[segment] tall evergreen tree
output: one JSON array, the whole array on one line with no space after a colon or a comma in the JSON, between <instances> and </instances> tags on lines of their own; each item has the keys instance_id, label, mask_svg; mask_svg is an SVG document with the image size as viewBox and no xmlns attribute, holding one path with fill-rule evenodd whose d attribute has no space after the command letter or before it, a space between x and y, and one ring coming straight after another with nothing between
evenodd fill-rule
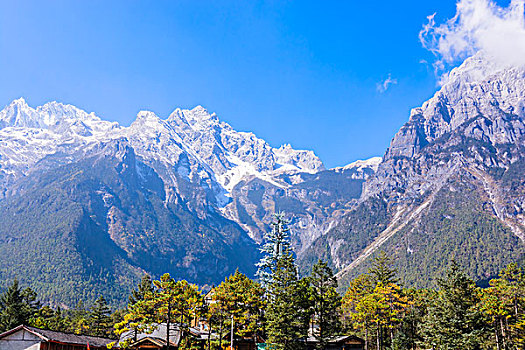
<instances>
[{"instance_id":1,"label":"tall evergreen tree","mask_svg":"<svg viewBox=\"0 0 525 350\"><path fill-rule=\"evenodd\" d=\"M218 325L224 329L230 329L232 320L234 322L233 326L234 334L244 337L250 337L255 338L258 333L262 330L262 319L261 311L263 307L263 298L264 290L257 282L253 281L237 270L234 274L230 276L217 287L213 291L212 303L210 305L210 311L215 321L219 323Z\"/></svg>"},{"instance_id":2,"label":"tall evergreen tree","mask_svg":"<svg viewBox=\"0 0 525 350\"><path fill-rule=\"evenodd\" d=\"M337 281L332 271L324 261L320 260L313 266L310 279L312 302L313 300L313 324L315 324L313 331L313 335L318 341L319 348L324 349L331 338L339 333L341 329L340 314L340 310L341 298L337 291Z\"/></svg>"},{"instance_id":3,"label":"tall evergreen tree","mask_svg":"<svg viewBox=\"0 0 525 350\"><path fill-rule=\"evenodd\" d=\"M271 225L273 229L263 237L265 243L261 249L263 256L257 265L258 269L256 274L262 286L265 287L272 282L273 273L281 257L283 257L291 253L289 230L287 226L289 223L284 217L284 213L280 212L274 214L274 220Z\"/></svg>"},{"instance_id":4,"label":"tall evergreen tree","mask_svg":"<svg viewBox=\"0 0 525 350\"><path fill-rule=\"evenodd\" d=\"M423 329L427 345L436 349L457 349L474 350L481 349L486 332L483 317L480 310L478 309L479 297L475 284L459 267L453 260L445 278L438 280L439 290L436 298L432 301L424 321Z\"/></svg>"},{"instance_id":5,"label":"tall evergreen tree","mask_svg":"<svg viewBox=\"0 0 525 350\"><path fill-rule=\"evenodd\" d=\"M153 282L150 276L146 274L143 277L137 288L133 290L128 299L128 304L120 318L115 324L115 333L120 336L123 333L131 330L133 335L127 342L136 341L139 333L147 329L147 324L155 322L155 311L151 303L146 302L147 300L151 300L155 291ZM122 344L123 346L129 344Z\"/></svg>"},{"instance_id":6,"label":"tall evergreen tree","mask_svg":"<svg viewBox=\"0 0 525 350\"><path fill-rule=\"evenodd\" d=\"M375 279L376 283L381 283L385 286L392 283L398 283L397 273L397 269L393 268L393 262L392 258L387 255L385 251L381 251L378 256L374 258L371 268L368 270L368 274L372 276Z\"/></svg>"},{"instance_id":7,"label":"tall evergreen tree","mask_svg":"<svg viewBox=\"0 0 525 350\"><path fill-rule=\"evenodd\" d=\"M86 309L81 299L70 313L69 330L70 331L76 334L85 334L89 333L90 329L89 320L89 313Z\"/></svg>"},{"instance_id":8,"label":"tall evergreen tree","mask_svg":"<svg viewBox=\"0 0 525 350\"><path fill-rule=\"evenodd\" d=\"M304 348L304 341L307 336L309 322L311 315L311 302L308 296L309 292L309 284L307 279L299 280L296 266L292 253L280 257L278 261L272 277L272 281L267 289L266 328L268 341L270 349L288 350Z\"/></svg>"},{"instance_id":9,"label":"tall evergreen tree","mask_svg":"<svg viewBox=\"0 0 525 350\"><path fill-rule=\"evenodd\" d=\"M350 284L342 300L342 308L344 325L346 330L362 330L362 334L365 340L365 350L369 350L371 335L372 322L373 314L371 305L368 296L372 294L375 286L374 282L370 276L366 274L362 274L350 282Z\"/></svg>"},{"instance_id":10,"label":"tall evergreen tree","mask_svg":"<svg viewBox=\"0 0 525 350\"><path fill-rule=\"evenodd\" d=\"M409 311L411 302L403 289L396 284L396 271L392 266L392 260L383 251L374 260L372 265L367 274L361 275L352 281L343 299L343 310L344 320L353 327L361 331L365 339L365 350L371 347L373 338L375 338L376 348L380 350L386 348L397 349L415 346L412 334L403 330L403 321ZM410 324L406 327L410 330Z\"/></svg>"},{"instance_id":11,"label":"tall evergreen tree","mask_svg":"<svg viewBox=\"0 0 525 350\"><path fill-rule=\"evenodd\" d=\"M90 334L97 336L103 337L107 337L111 335L112 328L113 326L111 320L111 310L104 297L100 296L95 302L90 312L88 321L90 329Z\"/></svg>"},{"instance_id":12,"label":"tall evergreen tree","mask_svg":"<svg viewBox=\"0 0 525 350\"><path fill-rule=\"evenodd\" d=\"M68 320L63 314L61 308L57 308L57 310L54 310L48 306L44 306L39 310L37 314L30 323L30 325L39 328L47 329L57 331L68 331Z\"/></svg>"},{"instance_id":13,"label":"tall evergreen tree","mask_svg":"<svg viewBox=\"0 0 525 350\"><path fill-rule=\"evenodd\" d=\"M436 293L434 290L424 289L409 289L404 291L407 297L406 301L407 303L405 313L402 318L398 328L395 334L391 348L394 350L408 349L415 350L423 341L420 328L424 318L427 312L429 301L435 298Z\"/></svg>"},{"instance_id":14,"label":"tall evergreen tree","mask_svg":"<svg viewBox=\"0 0 525 350\"><path fill-rule=\"evenodd\" d=\"M154 289L154 288L151 277L149 275L145 274L141 280L141 281L137 289L134 289L129 297L128 302L129 306L137 303L138 302L146 299L147 295L153 293Z\"/></svg>"},{"instance_id":15,"label":"tall evergreen tree","mask_svg":"<svg viewBox=\"0 0 525 350\"><path fill-rule=\"evenodd\" d=\"M189 283L185 280L175 281L167 272L158 280L153 281L154 289L154 293L145 292L144 296L144 300L140 300L129 307L123 321L115 326L117 330L117 334L121 334L131 328L152 332L159 322L166 325L167 330L165 340L169 349L173 340L170 337L170 332L175 324L177 324L183 336L187 335L190 322L197 317L203 302L202 296L197 286ZM129 341L123 342L120 346L126 346ZM149 312L154 309L153 315ZM183 339L185 343L188 341Z\"/></svg>"},{"instance_id":16,"label":"tall evergreen tree","mask_svg":"<svg viewBox=\"0 0 525 350\"><path fill-rule=\"evenodd\" d=\"M511 301L511 307L512 311L507 321L509 324L509 345L519 348L525 348L525 268L519 267L516 263L512 263L500 272L500 278L494 283L500 290L505 295L506 299Z\"/></svg>"},{"instance_id":17,"label":"tall evergreen tree","mask_svg":"<svg viewBox=\"0 0 525 350\"><path fill-rule=\"evenodd\" d=\"M498 350L505 349L523 348L525 345L525 331L524 327L525 317L525 269L521 268L516 264L511 264L500 272L499 278L493 279L489 282L490 286L480 291L481 298L480 309L488 319L490 326L493 330L494 342Z\"/></svg>"},{"instance_id":18,"label":"tall evergreen tree","mask_svg":"<svg viewBox=\"0 0 525 350\"><path fill-rule=\"evenodd\" d=\"M35 292L29 288L23 289L23 290L19 287L19 283L17 279L15 279L5 292L0 297L0 327L1 331L5 331L22 324L28 324L31 318L36 315L40 307L37 297Z\"/></svg>"}]
</instances>

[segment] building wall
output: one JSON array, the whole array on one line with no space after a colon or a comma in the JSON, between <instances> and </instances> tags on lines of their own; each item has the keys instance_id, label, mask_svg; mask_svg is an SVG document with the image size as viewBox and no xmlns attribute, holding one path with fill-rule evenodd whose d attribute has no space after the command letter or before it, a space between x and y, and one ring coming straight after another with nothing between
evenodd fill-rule
<instances>
[{"instance_id":1,"label":"building wall","mask_svg":"<svg viewBox=\"0 0 525 350\"><path fill-rule=\"evenodd\" d=\"M85 345L71 344L64 344L54 343L50 342L52 343L42 343L40 350L86 350L87 348L87 344ZM89 346L91 350L97 350L102 349L99 347ZM108 349L104 348L104 350Z\"/></svg>"},{"instance_id":2,"label":"building wall","mask_svg":"<svg viewBox=\"0 0 525 350\"><path fill-rule=\"evenodd\" d=\"M40 345L41 339L34 335L22 329L20 331L0 339L0 350L40 350Z\"/></svg>"}]
</instances>

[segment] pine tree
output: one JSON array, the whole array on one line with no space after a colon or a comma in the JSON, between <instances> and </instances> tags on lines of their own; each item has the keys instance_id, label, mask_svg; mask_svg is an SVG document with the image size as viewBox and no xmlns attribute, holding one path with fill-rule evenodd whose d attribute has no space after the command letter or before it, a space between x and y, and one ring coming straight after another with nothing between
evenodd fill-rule
<instances>
[{"instance_id":1,"label":"pine tree","mask_svg":"<svg viewBox=\"0 0 525 350\"><path fill-rule=\"evenodd\" d=\"M493 330L494 342L498 349L522 348L525 344L525 329L523 329L525 318L525 271L516 264L511 264L500 272L499 278L493 279L489 282L490 286L480 291L480 295L481 299L479 307L488 320L490 326Z\"/></svg>"},{"instance_id":2,"label":"pine tree","mask_svg":"<svg viewBox=\"0 0 525 350\"><path fill-rule=\"evenodd\" d=\"M271 225L273 229L263 237L265 243L261 249L263 256L257 265L258 269L256 274L262 286L266 288L272 281L273 272L277 265L280 258L291 253L289 230L286 226L290 223L284 219L284 213L280 212L274 214L274 221Z\"/></svg>"},{"instance_id":3,"label":"pine tree","mask_svg":"<svg viewBox=\"0 0 525 350\"><path fill-rule=\"evenodd\" d=\"M312 305L308 297L309 290L309 282L305 279L299 280L296 266L292 253L280 257L267 290L266 326L269 348L274 349L285 350L302 348L307 335Z\"/></svg>"},{"instance_id":4,"label":"pine tree","mask_svg":"<svg viewBox=\"0 0 525 350\"><path fill-rule=\"evenodd\" d=\"M82 334L89 333L89 327L90 329L89 320L89 313L86 309L81 299L77 304L75 308L70 312L71 315L69 325L69 331L70 331L76 334Z\"/></svg>"},{"instance_id":5,"label":"pine tree","mask_svg":"<svg viewBox=\"0 0 525 350\"><path fill-rule=\"evenodd\" d=\"M144 331L147 332L152 332L158 320L151 303L153 299L153 294L149 294L144 300L140 300L133 304L129 304L120 322L114 324L115 333L120 337L124 332L133 331L132 336L118 344L122 348L127 348L129 344L136 341L138 334Z\"/></svg>"},{"instance_id":6,"label":"pine tree","mask_svg":"<svg viewBox=\"0 0 525 350\"><path fill-rule=\"evenodd\" d=\"M120 344L124 346L130 345L126 343L135 342L139 333L148 329L148 324L151 324L155 322L155 311L152 305L147 301L152 299L155 291L151 277L148 275L144 275L136 290L134 289L128 299L128 304L126 308L114 323L115 333L120 336L123 333L131 330L133 335L133 336L124 343Z\"/></svg>"},{"instance_id":7,"label":"pine tree","mask_svg":"<svg viewBox=\"0 0 525 350\"><path fill-rule=\"evenodd\" d=\"M410 289L405 291L407 305L404 311L404 315L398 327L393 340L392 350L410 349L415 350L423 340L420 329L424 318L427 313L429 302L435 298L436 294L435 290L423 289Z\"/></svg>"},{"instance_id":8,"label":"pine tree","mask_svg":"<svg viewBox=\"0 0 525 350\"><path fill-rule=\"evenodd\" d=\"M382 349L388 344L391 346L394 340L394 334L396 329L404 317L409 305L408 299L404 294L400 287L393 283L385 285L381 282L379 282L370 296L372 296L374 308L374 318L376 325L376 334L377 348Z\"/></svg>"},{"instance_id":9,"label":"pine tree","mask_svg":"<svg viewBox=\"0 0 525 350\"><path fill-rule=\"evenodd\" d=\"M376 349L393 348L403 348L410 340L403 339L406 334L400 332L403 321L409 311L411 302L404 291L397 284L396 271L392 266L392 260L382 251L374 260L372 265L367 274L357 277L350 285L343 299L343 311L344 319L363 333L365 340L365 349L369 349L375 337Z\"/></svg>"},{"instance_id":10,"label":"pine tree","mask_svg":"<svg viewBox=\"0 0 525 350\"><path fill-rule=\"evenodd\" d=\"M383 285L387 285L393 283L395 284L398 283L397 273L397 269L393 268L393 260L383 251L381 251L378 256L374 258L372 266L368 271L368 274L372 276L375 279L376 283L382 283Z\"/></svg>"},{"instance_id":11,"label":"pine tree","mask_svg":"<svg viewBox=\"0 0 525 350\"><path fill-rule=\"evenodd\" d=\"M166 338L165 340L169 349L173 339L170 339L170 330L173 329L173 325L177 324L183 336L186 335L190 322L198 316L198 312L201 308L203 299L198 287L184 280L176 281L167 273L158 280L153 281L154 289L154 293L144 292L144 300L139 300L128 308L128 312L125 316L123 321L115 326L117 330L117 334L121 334L127 330L132 329L137 329L152 332L158 323L163 323L167 326ZM121 346L129 345L125 342ZM151 315L151 310L155 311Z\"/></svg>"},{"instance_id":12,"label":"pine tree","mask_svg":"<svg viewBox=\"0 0 525 350\"><path fill-rule=\"evenodd\" d=\"M145 300L148 293L153 293L154 289L151 277L148 274L144 275L137 289L132 291L131 295L129 296L128 303L129 305L133 305L137 303L138 301Z\"/></svg>"},{"instance_id":13,"label":"pine tree","mask_svg":"<svg viewBox=\"0 0 525 350\"><path fill-rule=\"evenodd\" d=\"M484 341L486 331L482 314L478 308L479 298L479 294L473 281L469 278L460 269L456 262L452 261L451 267L447 272L446 278L438 280L439 290L437 296L433 301L424 320L423 329L425 340L428 346L438 349L458 349L473 350L480 349Z\"/></svg>"},{"instance_id":14,"label":"pine tree","mask_svg":"<svg viewBox=\"0 0 525 350\"><path fill-rule=\"evenodd\" d=\"M100 296L95 302L89 314L88 322L90 329L90 334L97 336L103 337L107 337L111 335L112 326L111 319L111 310L104 297Z\"/></svg>"},{"instance_id":15,"label":"pine tree","mask_svg":"<svg viewBox=\"0 0 525 350\"><path fill-rule=\"evenodd\" d=\"M31 320L30 325L39 328L47 329L57 331L68 331L68 320L64 316L62 312L61 308L54 310L48 306L45 306L40 309L35 317Z\"/></svg>"},{"instance_id":16,"label":"pine tree","mask_svg":"<svg viewBox=\"0 0 525 350\"><path fill-rule=\"evenodd\" d=\"M237 270L234 275L230 276L217 287L214 290L210 310L213 320L224 329L230 329L232 320L234 323L234 333L242 337L255 337L262 329L261 320L261 311L263 307L263 299L264 289L256 282L251 280L245 275L241 273Z\"/></svg>"},{"instance_id":17,"label":"pine tree","mask_svg":"<svg viewBox=\"0 0 525 350\"><path fill-rule=\"evenodd\" d=\"M19 287L19 283L17 279L15 279L12 284L0 297L0 330L5 331L22 324L28 324L32 317L36 315L40 307L40 305L37 299L36 293L29 288L23 290Z\"/></svg>"},{"instance_id":18,"label":"pine tree","mask_svg":"<svg viewBox=\"0 0 525 350\"><path fill-rule=\"evenodd\" d=\"M341 298L337 291L337 281L332 271L324 261L320 260L313 266L311 276L309 279L311 287L311 294L313 301L313 320L316 325L313 333L319 344L319 348L324 349L331 338L339 333L341 329L340 314L340 310Z\"/></svg>"},{"instance_id":19,"label":"pine tree","mask_svg":"<svg viewBox=\"0 0 525 350\"><path fill-rule=\"evenodd\" d=\"M510 316L507 320L509 327L509 345L519 348L525 348L525 268L519 267L516 263L512 263L500 272L500 288L511 304L509 309L511 309Z\"/></svg>"},{"instance_id":20,"label":"pine tree","mask_svg":"<svg viewBox=\"0 0 525 350\"><path fill-rule=\"evenodd\" d=\"M373 279L368 274L362 274L350 282L350 284L342 300L342 312L346 330L352 330L357 329L362 331L365 341L365 350L369 349L371 334L373 311L370 305L368 297L373 293L375 287Z\"/></svg>"}]
</instances>

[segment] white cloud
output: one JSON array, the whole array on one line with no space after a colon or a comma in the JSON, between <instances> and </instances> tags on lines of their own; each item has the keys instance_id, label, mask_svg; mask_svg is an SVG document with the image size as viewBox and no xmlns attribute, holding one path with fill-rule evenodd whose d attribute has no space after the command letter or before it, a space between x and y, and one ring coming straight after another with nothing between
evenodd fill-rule
<instances>
[{"instance_id":1,"label":"white cloud","mask_svg":"<svg viewBox=\"0 0 525 350\"><path fill-rule=\"evenodd\" d=\"M381 82L376 84L376 88L378 92L383 93L387 91L390 86L390 85L394 85L397 84L397 79L393 79L391 76L391 74L387 75L389 76L385 80Z\"/></svg>"},{"instance_id":2,"label":"white cloud","mask_svg":"<svg viewBox=\"0 0 525 350\"><path fill-rule=\"evenodd\" d=\"M428 22L419 34L419 38L423 46L435 54L437 58L434 66L437 72L443 72L451 66L480 51L494 62L501 66L525 66L525 27L524 6L525 0L512 0L508 7L501 7L491 0L459 0L456 6L456 13L454 17L441 24L437 25L435 19L435 14L428 16Z\"/></svg>"}]
</instances>

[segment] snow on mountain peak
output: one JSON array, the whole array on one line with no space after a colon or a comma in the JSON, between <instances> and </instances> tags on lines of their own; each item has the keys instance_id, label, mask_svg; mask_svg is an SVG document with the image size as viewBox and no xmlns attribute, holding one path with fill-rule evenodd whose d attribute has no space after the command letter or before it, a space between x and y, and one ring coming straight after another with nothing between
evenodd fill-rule
<instances>
[{"instance_id":1,"label":"snow on mountain peak","mask_svg":"<svg viewBox=\"0 0 525 350\"><path fill-rule=\"evenodd\" d=\"M435 95L419 107L412 110L409 121L399 131L395 136L385 156L387 159L397 156L411 157L426 145L446 134L458 130L463 130L465 136L478 139L495 144L511 144L517 141L523 132L523 120L525 116L525 69L517 67L503 67L480 52L464 61L460 66L452 70L447 81Z\"/></svg>"},{"instance_id":2,"label":"snow on mountain peak","mask_svg":"<svg viewBox=\"0 0 525 350\"><path fill-rule=\"evenodd\" d=\"M13 100L11 104L22 105L27 106L27 104L26 100L22 97L19 98L14 100Z\"/></svg>"},{"instance_id":3,"label":"snow on mountain peak","mask_svg":"<svg viewBox=\"0 0 525 350\"><path fill-rule=\"evenodd\" d=\"M447 108L452 128L456 127L469 118L477 114L482 114L488 116L504 112L522 116L525 94L525 69L515 67L503 67L480 52L467 59L458 67L452 70L446 83L430 100L424 103L421 109L425 117L435 113L434 108L438 103Z\"/></svg>"},{"instance_id":4,"label":"snow on mountain peak","mask_svg":"<svg viewBox=\"0 0 525 350\"><path fill-rule=\"evenodd\" d=\"M270 182L274 182L274 175L287 171L313 173L324 169L323 164L315 154L311 151L293 149L289 144L274 148L250 132L237 132L229 124L220 121L215 113L209 113L203 106L197 106L192 109L176 109L167 119L162 119L150 111L140 111L135 120L129 127L121 127L118 123L102 120L93 113L88 113L74 106L57 102L50 102L35 109L28 106L22 98L14 101L0 112L0 132L3 139L10 140L0 147L0 167L11 168L13 174L19 172L14 168L27 169L40 158L58 151L65 152L64 144L73 152L88 152L93 145L122 138L127 138L138 156L151 166L158 166L162 163L164 180L174 185L178 182L177 178L181 176L189 181L200 183L216 193L218 203L225 204L223 196L234 189L236 184L247 176L260 178ZM16 149L20 155L15 163L11 154ZM10 166L3 164L7 161L13 162Z\"/></svg>"},{"instance_id":5,"label":"snow on mountain peak","mask_svg":"<svg viewBox=\"0 0 525 350\"><path fill-rule=\"evenodd\" d=\"M503 67L488 57L483 52L479 52L473 56L468 58L459 66L451 70L446 76L442 82L444 86L448 84L453 85L478 83L495 74L505 69L509 69L513 67Z\"/></svg>"},{"instance_id":6,"label":"snow on mountain peak","mask_svg":"<svg viewBox=\"0 0 525 350\"><path fill-rule=\"evenodd\" d=\"M94 132L105 132L110 129L118 127L118 124L102 120L93 113L88 113L70 104L65 104L54 101L35 108L30 107L23 98L15 100L0 112L0 129L9 127L26 128L49 129L60 135L71 134L78 134L84 136L90 135Z\"/></svg>"},{"instance_id":7,"label":"snow on mountain peak","mask_svg":"<svg viewBox=\"0 0 525 350\"><path fill-rule=\"evenodd\" d=\"M220 121L215 113L209 113L207 109L199 105L190 110L186 109L176 109L168 119L177 122L181 122L190 126L195 130L201 130L219 125Z\"/></svg>"},{"instance_id":8,"label":"snow on mountain peak","mask_svg":"<svg viewBox=\"0 0 525 350\"><path fill-rule=\"evenodd\" d=\"M161 118L157 116L154 112L145 110L144 110L137 112L137 116L134 122L143 123L149 123L153 124L161 122Z\"/></svg>"},{"instance_id":9,"label":"snow on mountain peak","mask_svg":"<svg viewBox=\"0 0 525 350\"><path fill-rule=\"evenodd\" d=\"M0 112L0 129L8 127L25 127L36 128L42 126L40 119L37 112L32 108L28 106L26 102L22 97L18 99L13 101Z\"/></svg>"},{"instance_id":10,"label":"snow on mountain peak","mask_svg":"<svg viewBox=\"0 0 525 350\"><path fill-rule=\"evenodd\" d=\"M371 168L375 171L377 171L377 168L382 161L382 157L373 157L368 159L362 160L357 160L343 167L343 169L359 169L367 167Z\"/></svg>"},{"instance_id":11,"label":"snow on mountain peak","mask_svg":"<svg viewBox=\"0 0 525 350\"><path fill-rule=\"evenodd\" d=\"M366 179L371 175L377 172L379 166L382 161L382 157L373 157L368 159L362 160L357 160L347 165L342 167L337 167L330 170L332 170L339 173L350 172L352 173L352 178L359 179Z\"/></svg>"}]
</instances>

